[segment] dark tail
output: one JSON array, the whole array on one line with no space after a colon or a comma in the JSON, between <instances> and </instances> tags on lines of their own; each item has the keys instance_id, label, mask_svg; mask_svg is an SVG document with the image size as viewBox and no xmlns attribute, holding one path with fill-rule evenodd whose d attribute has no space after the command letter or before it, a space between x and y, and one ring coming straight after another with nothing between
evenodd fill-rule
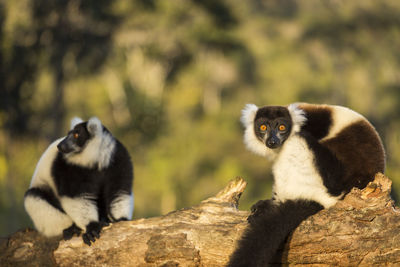
<instances>
[{"instance_id":1,"label":"dark tail","mask_svg":"<svg viewBox=\"0 0 400 267\"><path fill-rule=\"evenodd\" d=\"M252 214L248 217L249 224L237 246L237 248L231 256L230 260L227 266L232 267L267 266L270 264L278 250L291 232L304 220L324 208L317 202L305 200L288 200L282 203L269 200L263 200L256 203L252 208Z\"/></svg>"}]
</instances>

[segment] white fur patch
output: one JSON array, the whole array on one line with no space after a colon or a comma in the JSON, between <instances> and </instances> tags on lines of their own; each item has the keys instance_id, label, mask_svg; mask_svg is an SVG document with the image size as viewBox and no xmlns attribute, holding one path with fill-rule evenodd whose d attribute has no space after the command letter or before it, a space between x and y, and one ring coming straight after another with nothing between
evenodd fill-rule
<instances>
[{"instance_id":1,"label":"white fur patch","mask_svg":"<svg viewBox=\"0 0 400 267\"><path fill-rule=\"evenodd\" d=\"M325 140L335 137L338 134L345 128L350 125L354 123L363 120L367 121L366 120L362 115L348 108L340 106L328 106L331 108L332 112L332 125L327 136L322 139Z\"/></svg>"},{"instance_id":2,"label":"white fur patch","mask_svg":"<svg viewBox=\"0 0 400 267\"><path fill-rule=\"evenodd\" d=\"M242 111L241 121L245 129L243 140L245 145L247 149L258 155L265 157L271 160L275 158L276 152L266 147L266 145L256 137L254 130L254 121L258 108L255 104L247 104Z\"/></svg>"},{"instance_id":3,"label":"white fur patch","mask_svg":"<svg viewBox=\"0 0 400 267\"><path fill-rule=\"evenodd\" d=\"M116 143L114 138L110 134L106 132L101 132L103 133L93 136L92 138L80 153L75 154L71 153L66 155L66 160L70 163L81 166L88 167L94 167L97 163L99 171L100 170L105 168L109 165L113 155Z\"/></svg>"},{"instance_id":4,"label":"white fur patch","mask_svg":"<svg viewBox=\"0 0 400 267\"><path fill-rule=\"evenodd\" d=\"M273 166L274 182L273 190L277 201L284 201L290 199L303 199L316 201L321 204L326 208L330 207L336 203L339 197L333 197L328 193L326 188L323 184L323 180L316 169L314 165L315 160L314 156L310 151L304 139L296 135L294 135L287 140L284 145Z\"/></svg>"},{"instance_id":5,"label":"white fur patch","mask_svg":"<svg viewBox=\"0 0 400 267\"><path fill-rule=\"evenodd\" d=\"M30 184L30 188L36 186L47 185L56 193L57 191L51 174L51 170L53 162L58 152L57 146L59 142L65 138L65 137L58 139L51 144L42 155L38 162L36 167Z\"/></svg>"},{"instance_id":6,"label":"white fur patch","mask_svg":"<svg viewBox=\"0 0 400 267\"><path fill-rule=\"evenodd\" d=\"M289 113L291 117L293 125L292 128L292 133L290 134L297 133L298 133L307 120L305 114L305 112L301 109L299 108L299 104L295 103L294 104L290 104L288 107Z\"/></svg>"},{"instance_id":7,"label":"white fur patch","mask_svg":"<svg viewBox=\"0 0 400 267\"><path fill-rule=\"evenodd\" d=\"M116 198L113 200L110 206L110 212L113 218L118 219L124 217L130 220L132 217L134 206L134 198L133 193L129 195L127 194L121 194Z\"/></svg>"},{"instance_id":8,"label":"white fur patch","mask_svg":"<svg viewBox=\"0 0 400 267\"><path fill-rule=\"evenodd\" d=\"M99 220L97 207L93 197L89 196L82 196L80 197L71 198L67 197L61 197L60 200L62 206L65 212L70 216L77 226L82 229L86 229L86 227L90 222Z\"/></svg>"},{"instance_id":9,"label":"white fur patch","mask_svg":"<svg viewBox=\"0 0 400 267\"><path fill-rule=\"evenodd\" d=\"M73 117L75 118L71 119L70 127L71 131L77 124L84 122L83 121L82 119L78 117Z\"/></svg>"},{"instance_id":10,"label":"white fur patch","mask_svg":"<svg viewBox=\"0 0 400 267\"><path fill-rule=\"evenodd\" d=\"M33 196L28 195L25 199L24 202L25 209L31 218L33 222L36 229L41 233L48 237L60 235L63 233L63 230L71 226L73 222L70 217L52 206L46 201L40 198Z\"/></svg>"}]
</instances>

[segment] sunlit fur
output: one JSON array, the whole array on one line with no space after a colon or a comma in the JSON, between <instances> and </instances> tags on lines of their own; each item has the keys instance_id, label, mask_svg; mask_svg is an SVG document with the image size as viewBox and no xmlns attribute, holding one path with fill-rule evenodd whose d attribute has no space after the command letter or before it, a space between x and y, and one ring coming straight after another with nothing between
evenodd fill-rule
<instances>
[{"instance_id":1,"label":"sunlit fur","mask_svg":"<svg viewBox=\"0 0 400 267\"><path fill-rule=\"evenodd\" d=\"M302 138L295 135L287 140L279 154L273 166L274 181L273 190L275 200L282 202L289 199L303 199L316 201L326 208L334 205L341 196L333 196L329 194L318 171L315 166L315 155L308 149L306 141Z\"/></svg>"},{"instance_id":2,"label":"sunlit fur","mask_svg":"<svg viewBox=\"0 0 400 267\"><path fill-rule=\"evenodd\" d=\"M51 177L51 168L48 167L51 166L51 165L58 152L57 147L58 143L64 138L60 138L58 139L52 143L50 145L42 155L39 160L35 169L30 185L30 187L45 185L49 185L52 190L56 191L54 183L54 181Z\"/></svg>"},{"instance_id":3,"label":"sunlit fur","mask_svg":"<svg viewBox=\"0 0 400 267\"><path fill-rule=\"evenodd\" d=\"M132 166L128 152L118 140L114 138L108 130L104 128L99 119L94 117L85 123L82 119L76 117L71 120L71 131L76 127L86 127L89 134L82 148L70 153L62 153L56 148L66 137L61 138L52 143L42 155L37 165L31 181L30 187L25 196L24 205L37 230L46 236L52 236L61 235L65 229L74 224L84 231L89 224L102 220L111 222L126 219L131 219L133 208L132 184L133 180Z\"/></svg>"},{"instance_id":4,"label":"sunlit fur","mask_svg":"<svg viewBox=\"0 0 400 267\"><path fill-rule=\"evenodd\" d=\"M80 229L85 229L88 224L93 221L99 221L99 216L97 206L95 201L96 199L94 195L83 195L85 196L71 197L66 197L64 196L60 198L61 204L65 212L73 221Z\"/></svg>"},{"instance_id":5,"label":"sunlit fur","mask_svg":"<svg viewBox=\"0 0 400 267\"><path fill-rule=\"evenodd\" d=\"M125 218L130 220L132 217L133 210L134 206L134 198L133 194L128 195L124 193L120 193L118 197L113 200L111 204L111 209L110 216L113 221L117 218Z\"/></svg>"},{"instance_id":6,"label":"sunlit fur","mask_svg":"<svg viewBox=\"0 0 400 267\"><path fill-rule=\"evenodd\" d=\"M348 108L339 106L323 105L315 105L304 103L294 103L287 107L291 117L292 123L292 130L290 135L281 149L270 149L259 139L255 135L253 126L253 122L259 107L249 103L243 110L241 120L245 128L244 139L244 143L249 150L259 155L264 156L273 161L274 187L275 198L282 201L289 199L294 199L298 198L314 200L320 203L325 207L331 207L343 194L333 196L327 192L325 185L316 165L316 155L309 147L308 143L300 133L304 126L310 127L307 123L306 110L320 110L327 113L331 118L326 134L320 138L315 138L316 142L323 146L328 144L338 136L344 129L348 129L360 122L365 123L366 131L370 132L377 150L377 170L384 171L385 157L382 145L378 135L373 127L363 116ZM360 144L356 144L346 143L349 152L342 150L340 153L350 153L352 151L361 151ZM365 151L364 155L360 154L360 156L370 157L371 151ZM327 149L335 152L332 154L339 154L332 146ZM342 165L352 164L355 162L341 162ZM357 140L359 137L355 131L354 135ZM348 141L348 139L344 139L342 143ZM361 171L363 166L358 166Z\"/></svg>"},{"instance_id":7,"label":"sunlit fur","mask_svg":"<svg viewBox=\"0 0 400 267\"><path fill-rule=\"evenodd\" d=\"M50 205L47 201L39 197L31 195L27 195L24 201L24 205L25 209L30 216L33 222L35 227L39 232L48 237L60 235L63 231L73 223L71 217Z\"/></svg>"},{"instance_id":8,"label":"sunlit fur","mask_svg":"<svg viewBox=\"0 0 400 267\"><path fill-rule=\"evenodd\" d=\"M307 143L302 137L298 135L302 127L307 121L305 113L299 106L301 105L296 103L288 105L288 109L292 120L292 131L285 144L279 152L279 156L277 157L273 166L274 181L273 190L275 200L282 202L289 199L300 199L313 200L321 204L326 208L335 204L342 195L336 196L331 196L324 185L323 180L315 166L315 155L308 147ZM341 127L345 126L342 122Z\"/></svg>"},{"instance_id":9,"label":"sunlit fur","mask_svg":"<svg viewBox=\"0 0 400 267\"><path fill-rule=\"evenodd\" d=\"M328 105L318 105L303 103L296 103L288 105L286 113L284 107L268 106L259 108L253 104L249 104L243 109L241 120L245 128L244 137L244 143L249 150L274 162L272 170L274 178L273 191L273 199L260 201L252 207L252 213L249 217L249 224L235 251L232 255L228 266L265 266L273 263L278 249L282 244L290 232L309 216L314 214L323 208L328 208L333 205L354 187L363 188L374 178L375 173L385 171L385 155L382 143L379 136L373 126L361 115L354 111L344 107ZM285 121L289 119L291 123L291 133L284 136L285 140L279 140L282 145L272 150L265 145L269 132L262 136L265 132L255 132L255 124L258 119L263 123L268 122Z\"/></svg>"},{"instance_id":10,"label":"sunlit fur","mask_svg":"<svg viewBox=\"0 0 400 267\"><path fill-rule=\"evenodd\" d=\"M52 236L59 235L66 228L72 224L71 218L51 205L45 200L33 195L26 195L24 202L25 209L32 219L35 228L46 236ZM51 144L43 154L40 159L36 167L30 184L30 188L50 188L50 191L57 192L54 182L51 175L51 165L58 152L57 145L63 138L60 138Z\"/></svg>"},{"instance_id":11,"label":"sunlit fur","mask_svg":"<svg viewBox=\"0 0 400 267\"><path fill-rule=\"evenodd\" d=\"M360 114L348 108L339 106L332 106L332 118L333 120L331 129L329 130L329 134L323 138L323 140L327 140L333 138L339 134L344 128L357 122L358 121L366 121L366 119ZM371 130L373 130L372 126L371 125Z\"/></svg>"}]
</instances>

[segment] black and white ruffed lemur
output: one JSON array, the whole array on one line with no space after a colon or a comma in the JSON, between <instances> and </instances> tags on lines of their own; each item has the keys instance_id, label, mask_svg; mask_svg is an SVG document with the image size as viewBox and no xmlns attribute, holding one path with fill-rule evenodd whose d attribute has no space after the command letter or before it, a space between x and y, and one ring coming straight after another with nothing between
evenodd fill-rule
<instances>
[{"instance_id":1,"label":"black and white ruffed lemur","mask_svg":"<svg viewBox=\"0 0 400 267\"><path fill-rule=\"evenodd\" d=\"M71 128L66 137L61 138L52 143L42 155L37 165L31 181L30 187L25 195L24 204L26 210L33 222L35 227L39 232L48 237L63 235L64 239L70 239L74 235L78 235L83 231L82 237L84 242L89 245L100 237L100 230L110 222L125 220L131 219L133 210L133 195L132 191L133 175L133 168L129 154L125 147L104 127L98 118L94 117L85 122L78 118L74 118L71 122Z\"/></svg>"},{"instance_id":2,"label":"black and white ruffed lemur","mask_svg":"<svg viewBox=\"0 0 400 267\"><path fill-rule=\"evenodd\" d=\"M241 120L245 128L244 142L248 149L255 153L273 161L272 169L274 178L273 197L269 200L262 200L253 205L251 214L248 219L249 224L230 259L228 266L233 267L240 266L244 267L267 266L273 263L277 251L284 243L289 234L304 220L322 209L331 207L354 187L363 188L374 179L375 174L385 170L385 153L380 137L370 122L361 115L350 109L340 106L297 103L286 106L267 106L259 108L255 105L249 104L243 109Z\"/></svg>"}]
</instances>

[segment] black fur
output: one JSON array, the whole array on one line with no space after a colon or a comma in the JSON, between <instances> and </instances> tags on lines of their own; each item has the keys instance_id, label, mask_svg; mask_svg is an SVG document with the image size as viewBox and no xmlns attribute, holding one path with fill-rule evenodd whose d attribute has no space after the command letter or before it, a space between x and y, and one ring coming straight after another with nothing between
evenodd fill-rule
<instances>
[{"instance_id":1,"label":"black fur","mask_svg":"<svg viewBox=\"0 0 400 267\"><path fill-rule=\"evenodd\" d=\"M303 147L312 152L314 160L313 164L327 190L326 198L346 195L354 187L363 188L372 180L377 172L384 172L385 164L385 155L381 140L372 125L365 119L341 108L327 105L315 105L303 103L297 106L303 111L306 119L303 125L299 124L301 130L292 136L301 137L306 143L307 147ZM273 199L260 201L252 207L252 212L248 219L249 224L237 248L232 255L228 266L266 266L273 263L274 258L280 263L280 259L275 258L279 248L285 241L290 232L294 230L299 224L309 216L314 214L323 208L322 203L318 203L313 200L303 200L301 195L284 195L285 202L280 202L278 193L274 192ZM276 122L281 122L291 128L293 122L288 107L267 106L258 109L253 122L254 134L259 141L263 142L268 139L271 132L276 131ZM350 116L355 120L330 139L326 138L330 133L333 125L333 113L336 109L340 109L344 116ZM290 134L280 135L280 145L284 145L285 140L291 138ZM290 159L277 156L279 160L304 160L293 155L289 155ZM266 131L260 130L260 125L267 125L271 128ZM289 177L283 177L283 172L277 172L280 176L274 179L285 179ZM292 115L301 116L301 112L292 110ZM277 149L279 146L272 147L266 142L266 147ZM302 118L298 117L296 121L301 124ZM298 178L290 175L291 180ZM332 204L327 201L327 206ZM314 190L311 186L308 190Z\"/></svg>"},{"instance_id":2,"label":"black fur","mask_svg":"<svg viewBox=\"0 0 400 267\"><path fill-rule=\"evenodd\" d=\"M69 240L75 235L79 236L81 234L82 230L83 229L78 228L74 222L70 227L63 230L63 239L65 240Z\"/></svg>"},{"instance_id":3,"label":"black fur","mask_svg":"<svg viewBox=\"0 0 400 267\"><path fill-rule=\"evenodd\" d=\"M256 203L252 208L253 212L248 219L249 224L228 264L229 267L250 267L267 266L274 263L272 261L278 248L282 246L284 242L293 229L297 227L303 220L323 209L321 205L314 201L300 200L288 200L282 203L277 203L272 200L263 200Z\"/></svg>"},{"instance_id":4,"label":"black fur","mask_svg":"<svg viewBox=\"0 0 400 267\"><path fill-rule=\"evenodd\" d=\"M57 147L60 152L64 153L79 152L83 150L85 146L92 137L87 128L87 122L84 122L77 125L71 130L68 133L65 139L60 142ZM76 151L73 150L72 144L76 145ZM75 133L79 137L75 138L74 137ZM104 131L107 132L109 131Z\"/></svg>"},{"instance_id":5,"label":"black fur","mask_svg":"<svg viewBox=\"0 0 400 267\"><path fill-rule=\"evenodd\" d=\"M331 109L322 107L317 107L314 105L304 105L300 108L305 111L305 115L307 119L306 124L302 128L302 132L307 132L311 134L315 139L319 140L326 136L327 136L332 125L332 114Z\"/></svg>"},{"instance_id":6,"label":"black fur","mask_svg":"<svg viewBox=\"0 0 400 267\"><path fill-rule=\"evenodd\" d=\"M128 152L122 144L110 134L96 117L86 122L79 123L68 133L66 137L57 144L58 152L53 145L44 162L39 161L37 169L51 172L49 177L41 176L39 182L35 182L38 176L34 176L30 188L25 195L25 206L35 225L44 234L48 236L63 234L64 239L69 239L85 230L82 236L84 242L89 245L99 237L102 228L112 222L128 219L130 210L129 198L132 192L133 174L133 166ZM51 222L37 215L35 208L42 205L37 199L45 200L50 205L67 215L64 224L51 226ZM71 220L71 226L65 229L60 228ZM41 185L44 183L54 184L55 188ZM73 206L82 204L83 208L79 210ZM120 196L123 203L115 206ZM83 154L86 148L88 148L87 154ZM63 197L72 199L65 199L64 203ZM71 200L75 202L69 204ZM57 214L51 216L61 216Z\"/></svg>"},{"instance_id":7,"label":"black fur","mask_svg":"<svg viewBox=\"0 0 400 267\"><path fill-rule=\"evenodd\" d=\"M267 106L259 108L254 119L255 121L260 118L267 118L265 119L272 120L278 118L286 118L290 119L290 114L287 108L286 107L278 106Z\"/></svg>"},{"instance_id":8,"label":"black fur","mask_svg":"<svg viewBox=\"0 0 400 267\"><path fill-rule=\"evenodd\" d=\"M99 238L100 238L100 233L103 227L110 225L106 222L101 222L103 221L97 222L93 221L88 224L86 228L86 232L83 234L82 238L85 244L89 245L89 246Z\"/></svg>"},{"instance_id":9,"label":"black fur","mask_svg":"<svg viewBox=\"0 0 400 267\"><path fill-rule=\"evenodd\" d=\"M98 197L92 201L97 201L97 205L100 218L100 221L108 221L108 215L110 215L110 205L113 199L123 192L127 194L131 194L133 168L131 163L129 154L122 144L117 139L112 159L109 166L102 170L98 170L97 166L90 168L80 166L69 163L65 159L62 153L59 152L52 166L52 174L57 189L60 196L74 197L85 194L89 194Z\"/></svg>"},{"instance_id":10,"label":"black fur","mask_svg":"<svg viewBox=\"0 0 400 267\"><path fill-rule=\"evenodd\" d=\"M375 174L379 172L384 172L385 168L385 153L379 136L371 124L366 119L361 119L343 129L335 137L325 140L320 141L329 134L332 124L332 107L324 105L301 104L300 108L305 111L305 115L307 119L306 123L301 129L300 135L305 138L309 147L315 154L317 168L329 193L335 196L348 193L353 187L363 188L373 179Z\"/></svg>"},{"instance_id":11,"label":"black fur","mask_svg":"<svg viewBox=\"0 0 400 267\"><path fill-rule=\"evenodd\" d=\"M328 193L334 196L339 196L343 191L343 179L345 172L344 166L330 150L326 147L320 144L316 138L308 132L303 129L299 134L305 139L309 148L313 153L315 157L316 164L315 164L323 181L324 185L328 190Z\"/></svg>"},{"instance_id":12,"label":"black fur","mask_svg":"<svg viewBox=\"0 0 400 267\"><path fill-rule=\"evenodd\" d=\"M42 199L46 201L55 208L64 213L65 213L58 198L56 197L50 187L46 186L43 186L39 188L31 188L25 193L24 197L30 196L34 196Z\"/></svg>"},{"instance_id":13,"label":"black fur","mask_svg":"<svg viewBox=\"0 0 400 267\"><path fill-rule=\"evenodd\" d=\"M374 179L374 175L379 172L384 172L385 168L385 152L377 132L373 130L371 125L366 121L359 121L345 128L336 137L321 142L321 145L329 149L340 162L347 163L345 166L345 171L341 179L341 186L344 193L348 193L353 187L364 188L368 183Z\"/></svg>"}]
</instances>

